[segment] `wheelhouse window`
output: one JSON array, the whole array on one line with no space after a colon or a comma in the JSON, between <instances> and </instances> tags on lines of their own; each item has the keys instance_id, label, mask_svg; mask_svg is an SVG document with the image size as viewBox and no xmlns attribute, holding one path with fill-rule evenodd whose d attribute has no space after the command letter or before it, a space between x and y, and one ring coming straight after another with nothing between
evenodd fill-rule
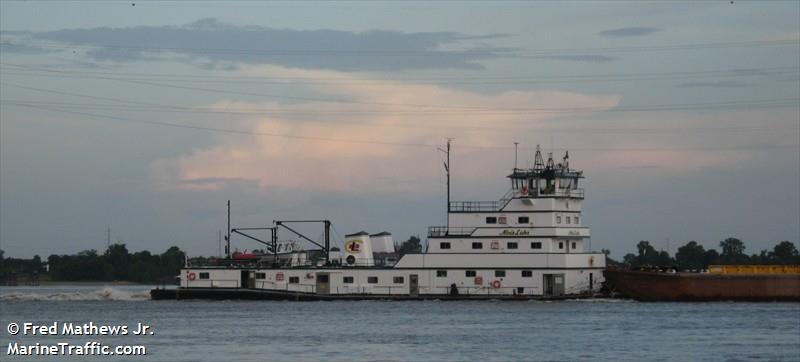
<instances>
[{"instance_id":1,"label":"wheelhouse window","mask_svg":"<svg viewBox=\"0 0 800 362\"><path fill-rule=\"evenodd\" d=\"M531 242L531 249L542 249L542 243L540 242Z\"/></svg>"},{"instance_id":2,"label":"wheelhouse window","mask_svg":"<svg viewBox=\"0 0 800 362\"><path fill-rule=\"evenodd\" d=\"M200 273L199 274L199 279L209 279L210 277L209 273L207 272L202 272Z\"/></svg>"},{"instance_id":3,"label":"wheelhouse window","mask_svg":"<svg viewBox=\"0 0 800 362\"><path fill-rule=\"evenodd\" d=\"M497 217L486 217L486 224L497 224Z\"/></svg>"},{"instance_id":4,"label":"wheelhouse window","mask_svg":"<svg viewBox=\"0 0 800 362\"><path fill-rule=\"evenodd\" d=\"M521 275L521 276L525 278L529 278L532 277L532 271L530 270L522 270Z\"/></svg>"},{"instance_id":5,"label":"wheelhouse window","mask_svg":"<svg viewBox=\"0 0 800 362\"><path fill-rule=\"evenodd\" d=\"M476 275L476 271L474 270L466 270L465 272L465 276L468 277L475 277Z\"/></svg>"},{"instance_id":6,"label":"wheelhouse window","mask_svg":"<svg viewBox=\"0 0 800 362\"><path fill-rule=\"evenodd\" d=\"M403 284L404 282L404 277L402 276L397 276L393 277L393 283L396 284Z\"/></svg>"},{"instance_id":7,"label":"wheelhouse window","mask_svg":"<svg viewBox=\"0 0 800 362\"><path fill-rule=\"evenodd\" d=\"M559 249L563 249L564 248L564 244L563 242L559 242Z\"/></svg>"},{"instance_id":8,"label":"wheelhouse window","mask_svg":"<svg viewBox=\"0 0 800 362\"><path fill-rule=\"evenodd\" d=\"M495 273L495 277L505 277L506 275L506 271L504 270L496 270Z\"/></svg>"},{"instance_id":9,"label":"wheelhouse window","mask_svg":"<svg viewBox=\"0 0 800 362\"><path fill-rule=\"evenodd\" d=\"M521 216L519 217L518 218L518 224L527 224L531 221L530 220L528 216Z\"/></svg>"},{"instance_id":10,"label":"wheelhouse window","mask_svg":"<svg viewBox=\"0 0 800 362\"><path fill-rule=\"evenodd\" d=\"M255 278L258 279L266 279L266 273L255 273Z\"/></svg>"},{"instance_id":11,"label":"wheelhouse window","mask_svg":"<svg viewBox=\"0 0 800 362\"><path fill-rule=\"evenodd\" d=\"M572 242L571 247L573 250L576 249L576 244L577 246L576 242Z\"/></svg>"},{"instance_id":12,"label":"wheelhouse window","mask_svg":"<svg viewBox=\"0 0 800 362\"><path fill-rule=\"evenodd\" d=\"M378 277L376 276L370 276L367 278L367 282L370 284L377 284L378 282Z\"/></svg>"},{"instance_id":13,"label":"wheelhouse window","mask_svg":"<svg viewBox=\"0 0 800 362\"><path fill-rule=\"evenodd\" d=\"M344 276L343 279L343 283L346 284L353 284L354 282L354 277L350 276Z\"/></svg>"},{"instance_id":14,"label":"wheelhouse window","mask_svg":"<svg viewBox=\"0 0 800 362\"><path fill-rule=\"evenodd\" d=\"M437 270L436 274L438 278L439 277L447 277L447 270Z\"/></svg>"},{"instance_id":15,"label":"wheelhouse window","mask_svg":"<svg viewBox=\"0 0 800 362\"><path fill-rule=\"evenodd\" d=\"M440 245L440 249L451 249L451 243L449 242L441 242Z\"/></svg>"},{"instance_id":16,"label":"wheelhouse window","mask_svg":"<svg viewBox=\"0 0 800 362\"><path fill-rule=\"evenodd\" d=\"M293 276L295 277L289 277L289 283L292 284L298 284L300 279L298 276Z\"/></svg>"},{"instance_id":17,"label":"wheelhouse window","mask_svg":"<svg viewBox=\"0 0 800 362\"><path fill-rule=\"evenodd\" d=\"M516 242L508 242L507 244L507 248L510 249L518 249L518 243Z\"/></svg>"},{"instance_id":18,"label":"wheelhouse window","mask_svg":"<svg viewBox=\"0 0 800 362\"><path fill-rule=\"evenodd\" d=\"M556 216L556 222L557 224L561 224L561 216Z\"/></svg>"},{"instance_id":19,"label":"wheelhouse window","mask_svg":"<svg viewBox=\"0 0 800 362\"><path fill-rule=\"evenodd\" d=\"M482 242L473 242L472 245L472 249L482 249L483 245Z\"/></svg>"},{"instance_id":20,"label":"wheelhouse window","mask_svg":"<svg viewBox=\"0 0 800 362\"><path fill-rule=\"evenodd\" d=\"M571 224L571 218L570 216L566 216L566 224Z\"/></svg>"},{"instance_id":21,"label":"wheelhouse window","mask_svg":"<svg viewBox=\"0 0 800 362\"><path fill-rule=\"evenodd\" d=\"M579 224L580 222L579 216L575 216L574 218L574 222L575 224Z\"/></svg>"}]
</instances>

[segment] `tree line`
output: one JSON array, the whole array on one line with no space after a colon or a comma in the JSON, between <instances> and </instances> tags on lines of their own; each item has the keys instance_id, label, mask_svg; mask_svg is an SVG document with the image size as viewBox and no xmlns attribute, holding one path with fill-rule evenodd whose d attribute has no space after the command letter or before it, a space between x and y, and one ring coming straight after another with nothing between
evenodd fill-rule
<instances>
[{"instance_id":1,"label":"tree line","mask_svg":"<svg viewBox=\"0 0 800 362\"><path fill-rule=\"evenodd\" d=\"M771 250L762 250L758 253L749 255L745 253L746 247L740 239L730 237L719 242L720 253L715 249L706 249L696 241L690 241L677 249L674 257L664 250L657 251L647 240L640 241L637 245L637 254L629 253L624 256L621 263L609 259L609 264L636 269L654 267L668 267L689 270L707 269L709 265L722 265L763 264L767 265L784 264L800 264L800 253L794 243L787 241L781 241Z\"/></svg>"},{"instance_id":2,"label":"tree line","mask_svg":"<svg viewBox=\"0 0 800 362\"><path fill-rule=\"evenodd\" d=\"M56 281L126 281L146 283L169 279L179 274L185 259L185 253L175 246L168 248L163 254L153 254L148 251L130 253L125 244L113 244L101 255L94 249L82 251L76 254L68 255L50 255L45 262L37 255L30 259L4 258L4 252L0 249L0 281L13 281L21 278L26 279L35 278Z\"/></svg>"}]
</instances>

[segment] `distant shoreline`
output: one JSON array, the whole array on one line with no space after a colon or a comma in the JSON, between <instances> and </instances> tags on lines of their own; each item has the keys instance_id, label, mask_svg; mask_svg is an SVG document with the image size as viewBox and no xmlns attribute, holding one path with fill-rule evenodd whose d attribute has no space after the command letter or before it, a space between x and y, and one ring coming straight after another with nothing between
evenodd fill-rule
<instances>
[{"instance_id":1,"label":"distant shoreline","mask_svg":"<svg viewBox=\"0 0 800 362\"><path fill-rule=\"evenodd\" d=\"M138 285L156 285L151 283L140 283L128 281L40 281L38 286L66 286L70 285L89 286L102 286L106 285L113 286ZM16 286L6 285L0 284L0 287L8 287L31 286L20 283L22 284Z\"/></svg>"}]
</instances>

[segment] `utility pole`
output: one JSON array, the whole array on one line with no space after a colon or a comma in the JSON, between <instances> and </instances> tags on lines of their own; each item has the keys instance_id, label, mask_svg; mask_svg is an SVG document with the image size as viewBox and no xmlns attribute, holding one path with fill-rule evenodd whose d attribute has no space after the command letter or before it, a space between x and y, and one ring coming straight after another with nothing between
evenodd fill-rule
<instances>
[{"instance_id":1,"label":"utility pole","mask_svg":"<svg viewBox=\"0 0 800 362\"><path fill-rule=\"evenodd\" d=\"M518 142L514 142L515 152L514 157L515 155L514 162L514 172L516 172L518 165Z\"/></svg>"},{"instance_id":2,"label":"utility pole","mask_svg":"<svg viewBox=\"0 0 800 362\"><path fill-rule=\"evenodd\" d=\"M222 231L220 230L218 230L218 257L221 258L222 254L222 248L221 244L222 236Z\"/></svg>"}]
</instances>

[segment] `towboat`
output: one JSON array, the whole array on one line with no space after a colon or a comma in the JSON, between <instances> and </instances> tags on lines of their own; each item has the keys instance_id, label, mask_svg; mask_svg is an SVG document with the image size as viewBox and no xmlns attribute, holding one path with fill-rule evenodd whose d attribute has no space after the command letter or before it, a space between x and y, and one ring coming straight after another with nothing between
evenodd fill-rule
<instances>
[{"instance_id":1,"label":"towboat","mask_svg":"<svg viewBox=\"0 0 800 362\"><path fill-rule=\"evenodd\" d=\"M230 252L230 235L242 236L265 245L267 251L260 255L225 259L213 264L196 265L190 262L182 269L179 288L158 288L151 291L152 299L233 299L334 300L390 299L403 300L440 299L485 299L514 300L578 298L591 296L600 290L606 265L606 254L591 251L590 230L584 223L582 204L584 199L583 172L570 168L568 151L557 165L551 152L546 162L539 147L535 151L533 168L526 169L514 167L508 177L511 186L500 199L489 201L450 201L450 142L446 147L447 200L447 225L429 227L424 245L418 253L399 254L389 232L371 233L360 231L345 235L342 249L330 248L331 222L327 220L276 220L268 227L228 229L226 253ZM323 227L324 241L315 240L298 231L295 223L317 223ZM279 230L320 248L303 251L296 240L279 240ZM271 239L256 237L256 231L269 232Z\"/></svg>"}]
</instances>

